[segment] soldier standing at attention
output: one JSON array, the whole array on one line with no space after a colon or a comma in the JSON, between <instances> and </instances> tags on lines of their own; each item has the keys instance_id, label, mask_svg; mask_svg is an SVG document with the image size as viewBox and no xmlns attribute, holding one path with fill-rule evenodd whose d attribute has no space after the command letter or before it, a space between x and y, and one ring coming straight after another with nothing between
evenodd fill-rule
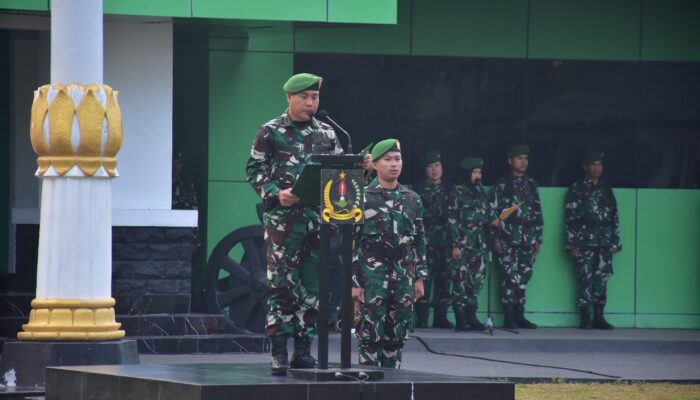
<instances>
[{"instance_id":1,"label":"soldier standing at attention","mask_svg":"<svg viewBox=\"0 0 700 400\"><path fill-rule=\"evenodd\" d=\"M502 271L502 302L504 309L504 327L510 329L520 328L535 329L536 325L525 318L526 287L532 276L532 270L536 255L539 253L543 235L543 220L538 189L534 180L527 175L529 147L525 145L513 145L508 152L508 162L511 168L511 173L496 182L491 193L491 220L498 224L494 231L493 246L498 258ZM516 211L504 218L504 211L512 207Z\"/></svg>"},{"instance_id":2,"label":"soldier standing at attention","mask_svg":"<svg viewBox=\"0 0 700 400\"><path fill-rule=\"evenodd\" d=\"M476 312L478 308L478 295L483 285L485 267L490 257L488 235L489 215L488 200L481 182L483 159L474 157L464 158L460 163L460 168L466 172L468 181L463 185L455 186L453 200L449 206L449 224L453 232L452 257L450 264L450 269L452 280L452 301L456 322L455 331L483 331L486 327L476 318Z\"/></svg>"},{"instance_id":3,"label":"soldier standing at attention","mask_svg":"<svg viewBox=\"0 0 700 400\"><path fill-rule=\"evenodd\" d=\"M615 328L604 319L604 309L606 302L606 284L613 272L611 256L621 250L618 213L615 196L610 186L601 180L604 153L591 149L583 156L582 161L585 177L575 182L567 192L565 208L565 222L566 250L574 260L578 287L578 305L581 317L580 329L612 329ZM591 322L591 305L594 311Z\"/></svg>"},{"instance_id":4,"label":"soldier standing at attention","mask_svg":"<svg viewBox=\"0 0 700 400\"><path fill-rule=\"evenodd\" d=\"M183 174L184 166L182 153L174 150L172 164L172 199L171 206L173 210L198 210L198 200L196 191L193 182L184 178ZM193 229L192 251L193 253L200 248L201 244L199 232L199 226Z\"/></svg>"},{"instance_id":5,"label":"soldier standing at attention","mask_svg":"<svg viewBox=\"0 0 700 400\"><path fill-rule=\"evenodd\" d=\"M172 170L172 209L183 210L198 210L198 201L193 182L188 180L184 180L182 172L184 167L182 153L178 151L173 151Z\"/></svg>"},{"instance_id":6,"label":"soldier standing at attention","mask_svg":"<svg viewBox=\"0 0 700 400\"><path fill-rule=\"evenodd\" d=\"M373 166L378 176L364 188L365 204L365 223L356 227L355 246L352 268L353 297L359 304L359 314L356 320L356 331L360 364L399 369L402 357L402 350L411 319L412 307L415 299L420 299L424 293L424 280L427 275L425 260L425 240L423 224L423 208L419 195L397 182L402 168L400 143L394 139L386 139L376 144L371 152Z\"/></svg>"},{"instance_id":7,"label":"soldier standing at attention","mask_svg":"<svg viewBox=\"0 0 700 400\"><path fill-rule=\"evenodd\" d=\"M267 250L267 277L270 295L268 300L269 310L266 321L265 332L271 339L272 373L284 375L290 366L296 368L313 368L317 364L310 352L311 343L318 315L318 277L317 272L320 248L320 224L319 207L299 206L299 198L292 193L291 189L313 154L343 154L342 149L332 128L314 118L319 104L319 92L323 81L321 77L306 73L293 75L283 86L288 106L284 113L261 126L256 134L246 168L247 178L266 205L263 220ZM290 364L287 352L287 339L290 335L294 340L294 351ZM364 167L369 168L371 161L368 155Z\"/></svg>"},{"instance_id":8,"label":"soldier standing at attention","mask_svg":"<svg viewBox=\"0 0 700 400\"><path fill-rule=\"evenodd\" d=\"M452 194L452 186L442 180L443 174L443 167L440 159L441 153L437 151L430 151L422 158L422 164L425 169L425 180L413 187L414 191L420 195L425 211L423 222L425 227L427 244L426 252L428 271L428 277L425 282L425 296L416 303L417 327L426 328L431 300L434 310L432 327L437 328L454 328L452 324L447 318L447 308L451 302L449 286L450 279L449 275L448 262L450 255L451 232L448 226L448 208L449 198Z\"/></svg>"}]
</instances>

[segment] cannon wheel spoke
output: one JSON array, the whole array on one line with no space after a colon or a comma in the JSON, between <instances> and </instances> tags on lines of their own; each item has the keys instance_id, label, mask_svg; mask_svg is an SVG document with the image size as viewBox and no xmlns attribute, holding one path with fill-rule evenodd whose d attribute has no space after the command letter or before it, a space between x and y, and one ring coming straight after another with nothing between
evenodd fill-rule
<instances>
[{"instance_id":1,"label":"cannon wheel spoke","mask_svg":"<svg viewBox=\"0 0 700 400\"><path fill-rule=\"evenodd\" d=\"M236 332L244 333L249 332L263 333L264 323L267 311L267 300L268 292L266 282L266 249L263 238L263 226L249 226L235 230L224 237L216 246L212 252L207 267L206 299L209 310L222 315L226 318L228 325ZM242 254L239 260L231 256L235 248L242 249Z\"/></svg>"}]
</instances>

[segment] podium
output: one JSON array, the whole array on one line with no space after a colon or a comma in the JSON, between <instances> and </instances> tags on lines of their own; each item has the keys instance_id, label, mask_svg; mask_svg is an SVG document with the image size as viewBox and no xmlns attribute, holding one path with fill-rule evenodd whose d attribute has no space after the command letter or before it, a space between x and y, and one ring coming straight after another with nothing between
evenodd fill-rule
<instances>
[{"instance_id":1,"label":"podium","mask_svg":"<svg viewBox=\"0 0 700 400\"><path fill-rule=\"evenodd\" d=\"M314 380L332 380L354 378L362 380L383 379L383 372L379 370L360 370L351 368L351 329L354 324L354 303L352 297L352 258L354 225L364 223L364 171L360 168L365 157L361 155L314 155L311 160L315 163L306 166L292 192L300 198L300 203L306 205L320 205L321 215L320 241L319 284L319 313L317 325L318 369L289 369L288 375L300 378ZM330 237L335 227L342 239L341 260L342 270L340 327L341 333L341 351L340 370L328 370L329 307L330 293Z\"/></svg>"}]
</instances>

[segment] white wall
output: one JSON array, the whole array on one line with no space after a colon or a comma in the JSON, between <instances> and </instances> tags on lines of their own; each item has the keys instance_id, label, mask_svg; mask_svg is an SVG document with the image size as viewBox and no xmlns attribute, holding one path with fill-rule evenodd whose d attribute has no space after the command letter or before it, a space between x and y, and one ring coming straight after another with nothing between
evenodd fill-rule
<instances>
[{"instance_id":1,"label":"white wall","mask_svg":"<svg viewBox=\"0 0 700 400\"><path fill-rule=\"evenodd\" d=\"M122 112L124 135L122 147L117 156L119 177L113 181L113 225L197 226L197 211L169 211L171 206L173 45L172 22L164 19L122 18L110 17L104 23L104 82L120 92L118 99ZM36 156L31 147L28 127L33 90L49 81L49 19L23 16L3 16L0 26L17 30L17 40L13 40L13 68L15 76L12 96L13 176L13 223L38 223L39 180L33 175L36 169Z\"/></svg>"},{"instance_id":2,"label":"white wall","mask_svg":"<svg viewBox=\"0 0 700 400\"><path fill-rule=\"evenodd\" d=\"M104 82L119 91L118 99L122 113L124 133L123 145L117 156L119 177L113 181L113 209L171 209L172 127L173 41L172 23L150 23L126 21L105 22Z\"/></svg>"}]
</instances>

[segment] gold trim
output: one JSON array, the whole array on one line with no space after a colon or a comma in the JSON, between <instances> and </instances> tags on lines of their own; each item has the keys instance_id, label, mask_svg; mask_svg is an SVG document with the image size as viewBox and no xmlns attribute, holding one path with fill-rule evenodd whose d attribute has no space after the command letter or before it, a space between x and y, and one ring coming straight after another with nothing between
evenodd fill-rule
<instances>
[{"instance_id":1,"label":"gold trim","mask_svg":"<svg viewBox=\"0 0 700 400\"><path fill-rule=\"evenodd\" d=\"M336 212L331 200L330 192L332 187L333 181L331 178L326 184L323 193L323 200L325 207L322 211L321 216L325 222L330 223L331 219L339 221L353 220L356 224L363 218L363 211L357 207L355 207L351 210L344 209L338 212ZM343 178L345 175L344 171L340 171ZM360 193L356 193L357 196Z\"/></svg>"},{"instance_id":2,"label":"gold trim","mask_svg":"<svg viewBox=\"0 0 700 400\"><path fill-rule=\"evenodd\" d=\"M30 313L29 323L23 325L23 332L18 332L19 340L36 341L48 340L69 341L90 341L119 339L125 337L125 332L119 329L122 325L116 321L114 308L115 302L114 298L92 299L52 299L33 299L32 304L32 309Z\"/></svg>"},{"instance_id":3,"label":"gold trim","mask_svg":"<svg viewBox=\"0 0 700 400\"><path fill-rule=\"evenodd\" d=\"M85 85L75 83L68 85L57 83L41 86L35 93L35 99L32 108L30 135L32 146L38 157L38 175L42 176L52 166L61 177L76 164L86 176L93 176L102 165L110 176L116 176L116 156L122 144L122 120L121 113L117 100L118 92L106 85L95 84ZM79 140L75 149L72 136L72 129L74 122L79 126ZM79 104L75 105L70 95L75 90L82 92L82 98ZM102 95L107 100L104 107L98 100ZM48 121L48 132L44 132L44 123ZM55 94L49 105L49 92ZM107 136L103 139L103 126Z\"/></svg>"}]
</instances>

